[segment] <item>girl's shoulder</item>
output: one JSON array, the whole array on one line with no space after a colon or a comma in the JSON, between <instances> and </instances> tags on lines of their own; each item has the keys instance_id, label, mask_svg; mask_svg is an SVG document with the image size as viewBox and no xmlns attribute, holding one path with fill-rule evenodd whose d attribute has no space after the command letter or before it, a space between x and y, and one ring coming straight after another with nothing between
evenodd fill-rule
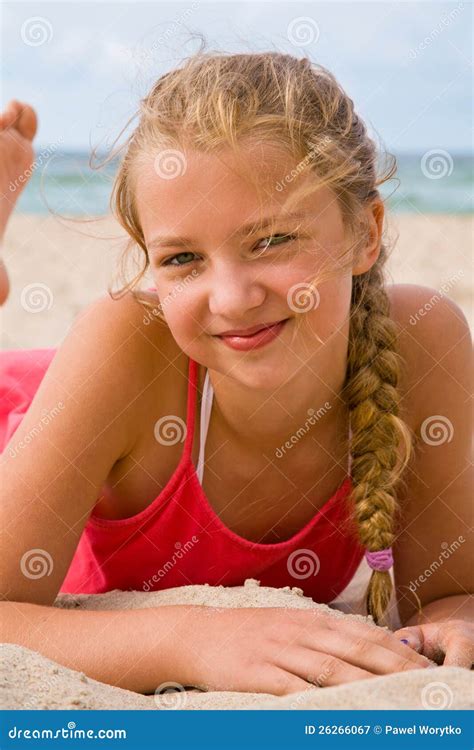
<instances>
[{"instance_id":1,"label":"girl's shoulder","mask_svg":"<svg viewBox=\"0 0 474 750\"><path fill-rule=\"evenodd\" d=\"M472 366L472 341L468 322L460 306L447 296L442 290L415 284L395 284L387 286L392 318L397 324L399 333L398 338L399 352L403 361L402 365L401 390L407 412L410 416L410 422L417 421L425 411L430 402L434 405L442 400L442 394L447 382L447 377L461 383L469 379L469 373Z\"/></svg>"}]
</instances>

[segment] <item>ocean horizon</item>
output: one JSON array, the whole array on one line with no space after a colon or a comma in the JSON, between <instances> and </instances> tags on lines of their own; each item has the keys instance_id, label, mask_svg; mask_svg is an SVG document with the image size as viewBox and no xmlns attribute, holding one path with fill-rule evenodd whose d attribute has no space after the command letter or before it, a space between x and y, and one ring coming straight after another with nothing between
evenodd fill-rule
<instances>
[{"instance_id":1,"label":"ocean horizon","mask_svg":"<svg viewBox=\"0 0 474 750\"><path fill-rule=\"evenodd\" d=\"M472 189L474 173L474 158L472 154L454 153L441 149L431 149L423 153L393 153L397 160L398 169L395 175L380 187L381 194L386 201L387 209L395 213L471 214L474 210L474 194ZM81 216L104 215L110 212L109 203L113 182L119 163L117 159L109 161L99 170L89 166L90 151L66 151L51 153L50 149L37 149L31 178L18 202L17 211L30 214L58 213L65 216ZM94 161L95 165L106 159L106 155L98 154ZM15 187L12 183L8 188L13 192Z\"/></svg>"}]
</instances>

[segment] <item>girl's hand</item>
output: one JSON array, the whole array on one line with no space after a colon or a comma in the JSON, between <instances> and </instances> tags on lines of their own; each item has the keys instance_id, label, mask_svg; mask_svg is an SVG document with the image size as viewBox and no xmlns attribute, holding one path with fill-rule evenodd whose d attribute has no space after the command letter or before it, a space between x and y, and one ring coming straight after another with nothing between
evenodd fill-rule
<instances>
[{"instance_id":1,"label":"girl's hand","mask_svg":"<svg viewBox=\"0 0 474 750\"><path fill-rule=\"evenodd\" d=\"M438 623L428 623L415 626L408 626L395 631L394 635L401 639L406 639L410 647L441 665L448 666L456 666L471 669L474 658L474 624L461 619L454 619Z\"/></svg>"},{"instance_id":2,"label":"girl's hand","mask_svg":"<svg viewBox=\"0 0 474 750\"><path fill-rule=\"evenodd\" d=\"M314 611L278 608L259 608L223 609L208 607L196 607L192 617L192 627L181 633L177 667L177 674L183 685L192 685L209 690L256 692L283 695L318 686L331 686L390 673L433 666L430 661L405 645L389 631L366 623L343 618L336 618Z\"/></svg>"}]
</instances>

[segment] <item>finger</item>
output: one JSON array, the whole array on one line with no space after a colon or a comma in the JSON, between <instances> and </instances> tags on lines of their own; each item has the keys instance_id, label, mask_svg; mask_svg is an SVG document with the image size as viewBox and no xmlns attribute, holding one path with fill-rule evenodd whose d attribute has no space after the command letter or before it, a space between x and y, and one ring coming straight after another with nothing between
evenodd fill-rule
<instances>
[{"instance_id":1,"label":"finger","mask_svg":"<svg viewBox=\"0 0 474 750\"><path fill-rule=\"evenodd\" d=\"M353 638L355 637L364 638L377 644L405 660L409 660L418 668L426 667L428 662L426 655L420 654L406 644L402 643L400 639L391 632L380 627L376 627L368 624L345 620L337 620L337 630L344 633Z\"/></svg>"},{"instance_id":2,"label":"finger","mask_svg":"<svg viewBox=\"0 0 474 750\"><path fill-rule=\"evenodd\" d=\"M422 628L419 626L411 626L402 628L394 632L395 637L401 641L404 640L409 647L419 653L424 653L423 649L424 643L424 636Z\"/></svg>"},{"instance_id":3,"label":"finger","mask_svg":"<svg viewBox=\"0 0 474 750\"><path fill-rule=\"evenodd\" d=\"M348 663L334 655L321 650L320 652L298 645L282 652L274 659L278 666L298 676L307 682L323 687L338 685L347 682L351 682L363 679L368 679L374 676L372 673L352 664Z\"/></svg>"},{"instance_id":4,"label":"finger","mask_svg":"<svg viewBox=\"0 0 474 750\"><path fill-rule=\"evenodd\" d=\"M386 648L383 644L383 638L377 641L364 635L347 633L335 630L328 629L322 632L318 638L318 651L323 651L357 667L376 675L384 675L414 669L426 668L430 662L424 657L413 658L414 652L407 647L399 653L390 648ZM421 658L422 663L418 663Z\"/></svg>"},{"instance_id":5,"label":"finger","mask_svg":"<svg viewBox=\"0 0 474 750\"><path fill-rule=\"evenodd\" d=\"M466 641L466 639L453 636L447 643L445 656L443 666L455 666L465 668L470 670L473 664L474 650L470 641Z\"/></svg>"},{"instance_id":6,"label":"finger","mask_svg":"<svg viewBox=\"0 0 474 750\"><path fill-rule=\"evenodd\" d=\"M433 661L439 664L442 659L447 647L448 634L443 623L424 623L423 625L417 626L410 626L396 631L401 638L407 638L409 642L414 644L414 647L418 646L420 652Z\"/></svg>"},{"instance_id":7,"label":"finger","mask_svg":"<svg viewBox=\"0 0 474 750\"><path fill-rule=\"evenodd\" d=\"M310 689L316 687L307 681L290 671L276 666L269 674L268 682L258 688L258 692L267 692L274 695L285 695Z\"/></svg>"}]
</instances>

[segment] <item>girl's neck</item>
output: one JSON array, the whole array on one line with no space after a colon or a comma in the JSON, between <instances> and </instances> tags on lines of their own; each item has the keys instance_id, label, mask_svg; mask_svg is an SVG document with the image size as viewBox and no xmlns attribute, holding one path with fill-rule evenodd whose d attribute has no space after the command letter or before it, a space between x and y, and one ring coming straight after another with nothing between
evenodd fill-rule
<instances>
[{"instance_id":1,"label":"girl's neck","mask_svg":"<svg viewBox=\"0 0 474 750\"><path fill-rule=\"evenodd\" d=\"M257 451L261 454L272 455L280 448L282 454L289 453L303 455L305 445L314 456L314 441L319 442L324 448L328 443L328 437L338 435L344 438L348 432L348 420L347 407L340 395L345 379L347 363L347 337L342 331L339 336L335 335L299 367L293 377L276 390L263 391L250 388L235 379L209 369L209 375L214 391L212 415L213 429L223 438L242 445L248 452ZM292 447L283 450L288 440ZM298 450L293 449L298 444Z\"/></svg>"}]
</instances>

